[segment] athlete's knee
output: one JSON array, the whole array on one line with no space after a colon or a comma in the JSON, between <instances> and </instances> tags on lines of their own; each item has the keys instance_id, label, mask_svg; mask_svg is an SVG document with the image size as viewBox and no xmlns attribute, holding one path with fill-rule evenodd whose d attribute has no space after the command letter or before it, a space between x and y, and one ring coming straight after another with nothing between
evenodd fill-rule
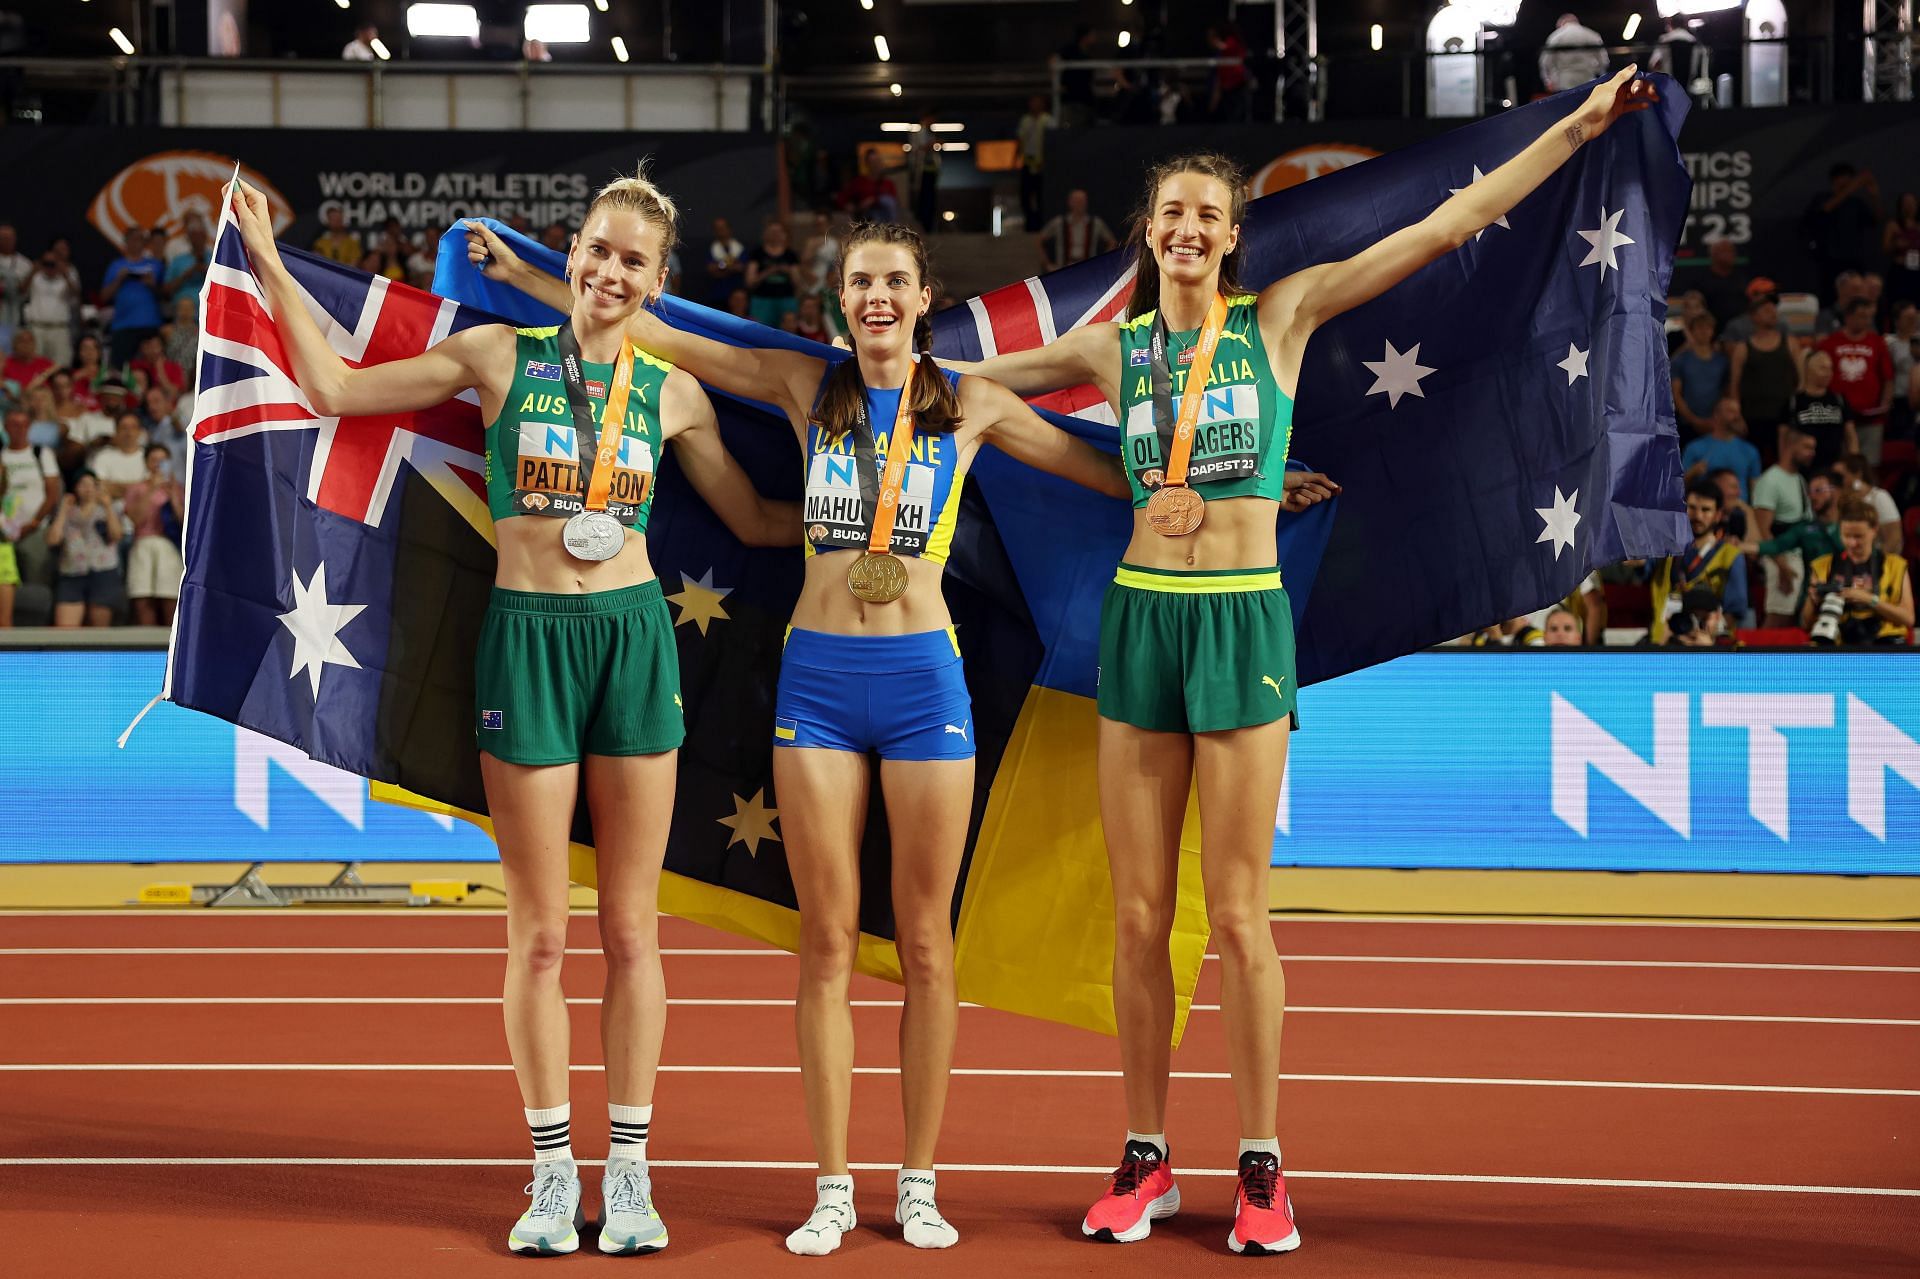
<instances>
[{"instance_id":1,"label":"athlete's knee","mask_svg":"<svg viewBox=\"0 0 1920 1279\"><path fill-rule=\"evenodd\" d=\"M803 974L817 980L842 980L851 975L858 946L858 925L856 920L822 919L803 915L801 923L800 950Z\"/></svg>"},{"instance_id":2,"label":"athlete's knee","mask_svg":"<svg viewBox=\"0 0 1920 1279\"><path fill-rule=\"evenodd\" d=\"M603 917L600 922L600 935L605 960L609 969L628 969L659 962L659 951L657 917L649 913L643 917L629 920L611 921Z\"/></svg>"},{"instance_id":3,"label":"athlete's knee","mask_svg":"<svg viewBox=\"0 0 1920 1279\"><path fill-rule=\"evenodd\" d=\"M1116 954L1124 961L1152 961L1167 962L1174 913L1172 903L1161 903L1142 898L1131 898L1115 902L1115 938Z\"/></svg>"},{"instance_id":4,"label":"athlete's knee","mask_svg":"<svg viewBox=\"0 0 1920 1279\"><path fill-rule=\"evenodd\" d=\"M949 981L953 968L953 940L950 926L942 919L927 924L903 926L896 922L896 947L904 979L910 984Z\"/></svg>"},{"instance_id":5,"label":"athlete's knee","mask_svg":"<svg viewBox=\"0 0 1920 1279\"><path fill-rule=\"evenodd\" d=\"M509 962L528 975L546 978L557 978L565 957L567 937L564 920L555 924L543 924L519 930L509 940Z\"/></svg>"},{"instance_id":6,"label":"athlete's knee","mask_svg":"<svg viewBox=\"0 0 1920 1279\"><path fill-rule=\"evenodd\" d=\"M1275 958L1276 951L1268 917L1264 909L1256 909L1249 905L1209 906L1208 916L1212 941L1224 964L1250 965L1268 962Z\"/></svg>"}]
</instances>

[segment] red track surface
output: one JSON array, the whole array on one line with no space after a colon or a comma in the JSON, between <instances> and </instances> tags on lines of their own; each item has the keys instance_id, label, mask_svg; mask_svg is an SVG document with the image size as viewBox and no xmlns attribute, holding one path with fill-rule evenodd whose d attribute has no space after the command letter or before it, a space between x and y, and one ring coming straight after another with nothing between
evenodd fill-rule
<instances>
[{"instance_id":1,"label":"red track surface","mask_svg":"<svg viewBox=\"0 0 1920 1279\"><path fill-rule=\"evenodd\" d=\"M1281 1134L1306 1246L1273 1266L1297 1276L1912 1275L1920 1272L1920 932L1878 930L1287 920L1275 924L1290 983ZM0 1275L469 1275L526 1266L502 1242L520 1206L525 1140L496 1006L505 925L498 915L453 914L0 914ZM857 1172L863 1224L835 1262L803 1263L779 1246L809 1204L811 1171L790 1029L794 960L676 920L663 924L670 997L699 1002L672 1007L652 1151L674 1245L644 1265L699 1276L815 1267L858 1276L910 1273L1123 1274L1260 1266L1224 1253L1235 1128L1211 963L1176 1071L1170 1128L1189 1206L1142 1245L1086 1245L1076 1227L1124 1128L1112 1040L982 1009L963 1010L957 1067L955 1078L943 1146L941 1204L964 1238L949 1254L914 1254L896 1239L886 1171ZM899 1158L894 1006L861 1007L852 1150L858 1164ZM601 1153L604 1091L597 1069L575 1071L576 1149ZM578 918L565 980L572 998L596 996L602 972L592 918ZM598 1061L594 1008L577 1006L575 1062ZM856 1000L896 1001L898 988L860 979ZM589 1251L555 1264L604 1270L624 1263ZM320 953L246 953L253 948L317 948Z\"/></svg>"}]
</instances>

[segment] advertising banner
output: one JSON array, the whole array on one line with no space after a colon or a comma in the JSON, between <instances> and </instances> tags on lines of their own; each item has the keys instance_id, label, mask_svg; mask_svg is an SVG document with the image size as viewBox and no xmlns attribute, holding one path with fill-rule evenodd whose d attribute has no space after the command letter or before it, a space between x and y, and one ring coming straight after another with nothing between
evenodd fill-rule
<instances>
[{"instance_id":1,"label":"advertising banner","mask_svg":"<svg viewBox=\"0 0 1920 1279\"><path fill-rule=\"evenodd\" d=\"M1920 874L1920 654L1904 653L1439 652L1419 654L1306 689L1275 826L1275 865ZM467 824L368 801L364 782L246 730L163 702L118 750L115 738L160 683L162 653L0 651L0 767L11 803L0 827L0 862L333 861L491 860L491 841Z\"/></svg>"}]
</instances>

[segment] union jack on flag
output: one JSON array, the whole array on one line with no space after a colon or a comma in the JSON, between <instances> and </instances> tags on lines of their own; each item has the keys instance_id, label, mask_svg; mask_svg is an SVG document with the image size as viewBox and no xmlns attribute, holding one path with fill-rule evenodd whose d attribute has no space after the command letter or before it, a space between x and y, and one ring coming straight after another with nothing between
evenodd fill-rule
<instances>
[{"instance_id":1,"label":"union jack on flag","mask_svg":"<svg viewBox=\"0 0 1920 1279\"><path fill-rule=\"evenodd\" d=\"M967 301L964 315L957 307L936 322L936 346L940 355L973 361L1043 346L1073 328L1124 318L1135 274L1130 251L1123 250L988 292ZM1097 388L1087 385L1060 391L1032 400L1036 407L1109 425L1117 424L1111 408Z\"/></svg>"}]
</instances>

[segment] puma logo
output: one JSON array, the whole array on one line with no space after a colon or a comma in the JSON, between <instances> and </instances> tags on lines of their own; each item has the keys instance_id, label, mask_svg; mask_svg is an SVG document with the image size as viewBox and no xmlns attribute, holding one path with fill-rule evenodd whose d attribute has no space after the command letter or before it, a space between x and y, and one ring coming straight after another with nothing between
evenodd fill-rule
<instances>
[{"instance_id":1,"label":"puma logo","mask_svg":"<svg viewBox=\"0 0 1920 1279\"><path fill-rule=\"evenodd\" d=\"M1251 350L1253 345L1249 336L1243 332L1229 329L1222 329L1219 336L1219 341L1223 342L1231 340L1240 342Z\"/></svg>"},{"instance_id":2,"label":"puma logo","mask_svg":"<svg viewBox=\"0 0 1920 1279\"><path fill-rule=\"evenodd\" d=\"M965 724L958 726L951 724L944 724L944 732L961 736L964 741L967 737L967 727Z\"/></svg>"},{"instance_id":3,"label":"puma logo","mask_svg":"<svg viewBox=\"0 0 1920 1279\"><path fill-rule=\"evenodd\" d=\"M1261 678L1262 683L1273 688L1277 696L1284 698L1284 692L1281 686L1281 682L1274 679L1270 676L1263 675Z\"/></svg>"}]
</instances>

